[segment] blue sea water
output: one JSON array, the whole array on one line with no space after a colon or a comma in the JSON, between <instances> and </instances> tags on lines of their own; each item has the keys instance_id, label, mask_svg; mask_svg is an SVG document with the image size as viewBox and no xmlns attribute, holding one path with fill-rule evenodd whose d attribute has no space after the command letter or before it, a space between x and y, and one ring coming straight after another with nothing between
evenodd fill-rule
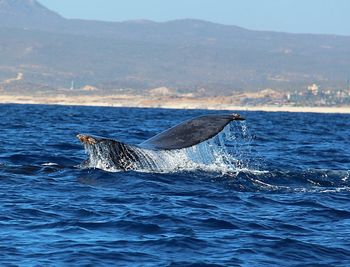
<instances>
[{"instance_id":1,"label":"blue sea water","mask_svg":"<svg viewBox=\"0 0 350 267\"><path fill-rule=\"evenodd\" d=\"M223 113L218 111L116 108L31 105L0 105L0 265L39 266L221 266L350 266L350 116L337 114L239 112L248 120L234 123L231 145L237 163L236 168L226 168L222 162L213 168L176 169L158 172L146 171L111 172L93 168L83 168L81 164L87 157L76 136L79 132L114 138L124 142L136 144L173 125L197 115Z\"/></svg>"}]
</instances>

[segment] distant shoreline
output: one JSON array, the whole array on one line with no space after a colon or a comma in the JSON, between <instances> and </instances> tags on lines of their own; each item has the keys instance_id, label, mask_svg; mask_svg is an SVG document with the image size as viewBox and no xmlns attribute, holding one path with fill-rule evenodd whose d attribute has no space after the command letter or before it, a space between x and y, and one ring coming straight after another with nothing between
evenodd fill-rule
<instances>
[{"instance_id":1,"label":"distant shoreline","mask_svg":"<svg viewBox=\"0 0 350 267\"><path fill-rule=\"evenodd\" d=\"M22 96L0 95L0 104L33 104L56 105L90 106L120 107L141 108L153 108L186 109L197 109L220 110L256 111L275 112L292 112L315 113L331 113L350 114L350 106L338 107L310 107L288 106L241 106L233 104L212 102L201 99L161 99L161 98L152 100L141 96L129 96L125 95L121 96L83 96L71 97L62 95L60 96Z\"/></svg>"}]
</instances>

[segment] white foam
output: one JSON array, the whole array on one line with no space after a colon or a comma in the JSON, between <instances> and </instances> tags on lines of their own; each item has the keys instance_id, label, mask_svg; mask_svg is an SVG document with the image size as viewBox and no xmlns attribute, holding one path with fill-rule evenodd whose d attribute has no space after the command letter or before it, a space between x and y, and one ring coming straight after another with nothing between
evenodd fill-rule
<instances>
[{"instance_id":1,"label":"white foam","mask_svg":"<svg viewBox=\"0 0 350 267\"><path fill-rule=\"evenodd\" d=\"M59 166L57 165L59 164L50 162L48 163L43 163L42 166Z\"/></svg>"}]
</instances>

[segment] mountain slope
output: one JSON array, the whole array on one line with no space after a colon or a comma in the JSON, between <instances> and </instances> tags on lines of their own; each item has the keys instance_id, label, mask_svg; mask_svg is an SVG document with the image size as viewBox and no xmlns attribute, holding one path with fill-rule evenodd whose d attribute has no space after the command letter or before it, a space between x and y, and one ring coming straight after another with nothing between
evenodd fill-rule
<instances>
[{"instance_id":1,"label":"mountain slope","mask_svg":"<svg viewBox=\"0 0 350 267\"><path fill-rule=\"evenodd\" d=\"M140 90L153 87L165 86L184 91L193 91L204 88L208 94L229 94L233 91L254 90L269 87L280 89L298 89L312 83L317 83L324 87L337 88L343 86L348 78L350 66L350 37L325 35L291 34L253 31L233 26L222 25L198 20L181 20L159 23L149 21L103 22L66 19L47 9L34 0L0 0L0 81L15 77L21 72L24 78L9 85L0 85L6 90L17 88L34 90L39 87L52 88L69 87L73 79L78 87L89 84L105 89L105 92L118 88L130 88Z\"/></svg>"},{"instance_id":2,"label":"mountain slope","mask_svg":"<svg viewBox=\"0 0 350 267\"><path fill-rule=\"evenodd\" d=\"M50 27L50 25L57 25L65 20L56 13L50 10L43 6L38 2L34 0L0 0L0 17L1 27L30 28L37 28L37 29Z\"/></svg>"}]
</instances>

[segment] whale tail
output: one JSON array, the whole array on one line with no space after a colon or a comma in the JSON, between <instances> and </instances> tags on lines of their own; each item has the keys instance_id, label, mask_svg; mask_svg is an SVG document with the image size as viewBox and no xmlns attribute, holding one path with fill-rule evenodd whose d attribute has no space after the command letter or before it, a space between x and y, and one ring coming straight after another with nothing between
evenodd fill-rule
<instances>
[{"instance_id":1,"label":"whale tail","mask_svg":"<svg viewBox=\"0 0 350 267\"><path fill-rule=\"evenodd\" d=\"M162 132L147 140L138 145L144 148L158 150L169 150L187 148L196 145L213 137L223 130L226 125L235 120L245 120L238 114L224 114L220 115L207 115L194 118L181 123L169 129Z\"/></svg>"},{"instance_id":2,"label":"whale tail","mask_svg":"<svg viewBox=\"0 0 350 267\"><path fill-rule=\"evenodd\" d=\"M89 157L87 164L95 167L105 163L111 166L101 166L102 169L109 169L113 167L124 170L139 168L140 162L148 162L149 154L158 151L169 151L189 148L212 138L222 131L231 121L238 120L245 120L238 114L224 114L222 115L207 115L188 120L160 133L149 139L137 145L126 144L116 140L105 138L95 137L90 135L78 134L77 137L84 145Z\"/></svg>"}]
</instances>

